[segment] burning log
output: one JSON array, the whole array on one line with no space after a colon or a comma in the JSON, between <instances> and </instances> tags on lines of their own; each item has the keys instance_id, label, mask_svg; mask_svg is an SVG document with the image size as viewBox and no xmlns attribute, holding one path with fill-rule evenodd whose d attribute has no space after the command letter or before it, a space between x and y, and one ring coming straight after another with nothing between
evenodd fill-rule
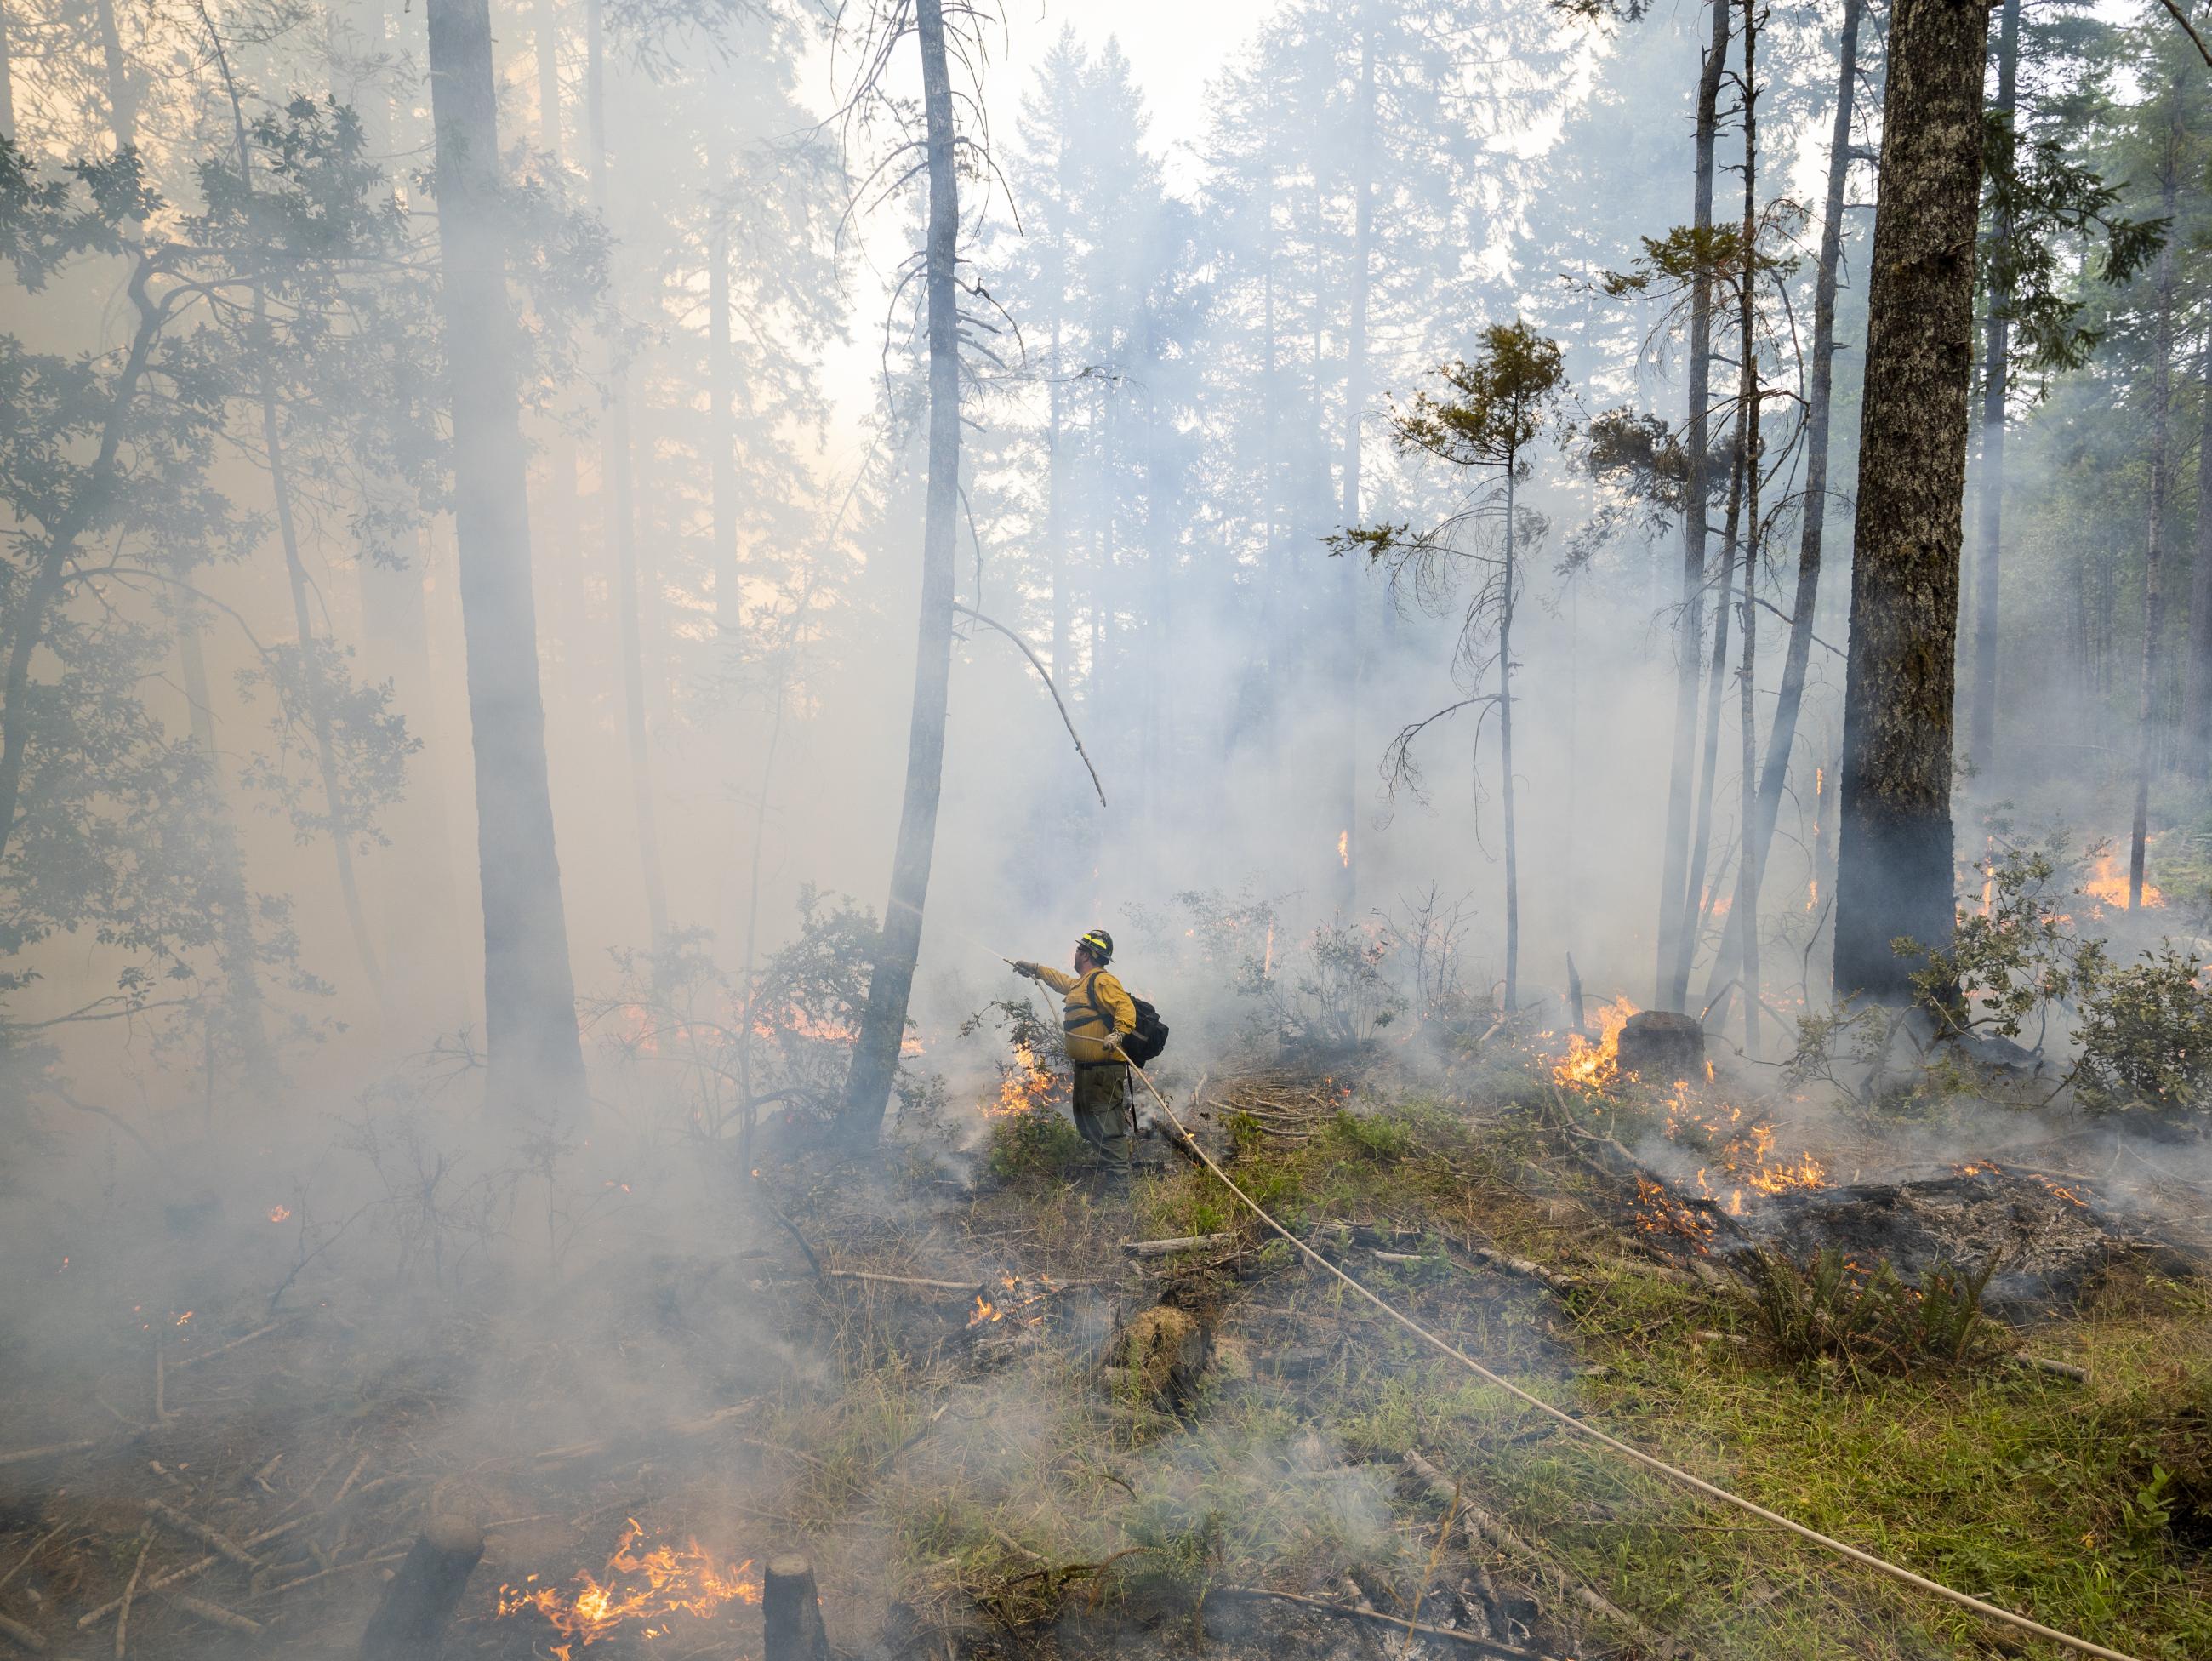
<instances>
[{"instance_id":1,"label":"burning log","mask_svg":"<svg viewBox=\"0 0 2212 1661\"><path fill-rule=\"evenodd\" d=\"M764 1573L763 1591L764 1661L829 1661L830 1652L815 1576L807 1558L796 1554L781 1554L769 1559Z\"/></svg>"},{"instance_id":2,"label":"burning log","mask_svg":"<svg viewBox=\"0 0 2212 1661\"><path fill-rule=\"evenodd\" d=\"M486 1538L482 1529L466 1518L450 1516L433 1518L416 1539L365 1629L361 1651L362 1661L414 1661L435 1652L440 1635L454 1614L469 1579L483 1553Z\"/></svg>"}]
</instances>

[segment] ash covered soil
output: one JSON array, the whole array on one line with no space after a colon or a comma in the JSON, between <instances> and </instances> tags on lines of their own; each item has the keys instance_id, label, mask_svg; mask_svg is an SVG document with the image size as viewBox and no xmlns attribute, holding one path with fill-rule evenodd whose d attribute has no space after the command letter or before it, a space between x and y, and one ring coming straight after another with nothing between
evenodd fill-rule
<instances>
[{"instance_id":1,"label":"ash covered soil","mask_svg":"<svg viewBox=\"0 0 2212 1661\"><path fill-rule=\"evenodd\" d=\"M0 1374L0 1642L54 1656L351 1656L428 1521L461 1517L483 1531L485 1555L427 1654L584 1658L760 1655L762 1565L781 1551L811 1561L835 1652L895 1658L1182 1653L1244 1656L2021 1653L1996 1630L1825 1559L1579 1446L1404 1336L1242 1216L1221 1187L1152 1139L1131 1184L1090 1172L1042 1113L960 1156L910 1150L860 1165L793 1144L747 1171L710 1169L711 1208L630 1195L558 1256L514 1266L532 1222L519 1206L504 1243L443 1214L332 1238L234 1207L163 1215L150 1238L79 1231L88 1248L16 1275ZM1650 1451L1918 1569L2135 1653L2212 1653L2207 1313L2192 1240L2116 1192L1996 1166L1762 1193L1741 1214L1659 1175L1556 1091L1497 1100L1410 1099L1400 1085L1271 1073L1212 1081L1188 1111L1204 1143L1315 1249L1505 1376ZM1888 1263L1905 1281L2001 1254L1984 1299L1992 1343L1964 1365L1889 1376L1787 1352L1764 1326L1743 1260L1757 1251ZM2080 1376L2019 1365L2024 1349Z\"/></svg>"}]
</instances>

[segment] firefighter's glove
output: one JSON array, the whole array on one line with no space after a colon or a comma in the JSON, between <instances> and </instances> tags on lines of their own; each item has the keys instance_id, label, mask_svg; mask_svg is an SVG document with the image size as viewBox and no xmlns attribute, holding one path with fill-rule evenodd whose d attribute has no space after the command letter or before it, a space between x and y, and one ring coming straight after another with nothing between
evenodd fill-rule
<instances>
[{"instance_id":1,"label":"firefighter's glove","mask_svg":"<svg viewBox=\"0 0 2212 1661\"><path fill-rule=\"evenodd\" d=\"M1020 977L1032 980L1040 979L1040 966L1035 963L1024 961L1016 963L1012 965L1014 972Z\"/></svg>"}]
</instances>

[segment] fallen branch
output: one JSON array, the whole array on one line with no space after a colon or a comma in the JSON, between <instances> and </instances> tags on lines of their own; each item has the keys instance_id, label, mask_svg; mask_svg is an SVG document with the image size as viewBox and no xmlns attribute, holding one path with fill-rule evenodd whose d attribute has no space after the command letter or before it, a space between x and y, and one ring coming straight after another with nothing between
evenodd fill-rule
<instances>
[{"instance_id":1,"label":"fallen branch","mask_svg":"<svg viewBox=\"0 0 2212 1661\"><path fill-rule=\"evenodd\" d=\"M765 1187L756 1171L753 1179L756 1196L770 1214L793 1238L807 1262L817 1283L823 1278L824 1271L816 1253L797 1226L768 1196Z\"/></svg>"},{"instance_id":2,"label":"fallen branch","mask_svg":"<svg viewBox=\"0 0 2212 1661\"><path fill-rule=\"evenodd\" d=\"M150 1526L142 1531L140 1549L119 1602L117 1627L113 1642L113 1654L121 1661L126 1653L128 1624L133 1600L142 1575L144 1561L152 1543L152 1530Z\"/></svg>"},{"instance_id":3,"label":"fallen branch","mask_svg":"<svg viewBox=\"0 0 2212 1661\"><path fill-rule=\"evenodd\" d=\"M257 1634L263 1629L260 1623L196 1596L181 1593L169 1593L169 1599L179 1607L213 1624L246 1634Z\"/></svg>"},{"instance_id":4,"label":"fallen branch","mask_svg":"<svg viewBox=\"0 0 2212 1661\"><path fill-rule=\"evenodd\" d=\"M1195 1236L1167 1238L1144 1241L1125 1242L1122 1249L1137 1258L1148 1259L1190 1250L1212 1248L1232 1244L1236 1237L1231 1233L1222 1232Z\"/></svg>"},{"instance_id":5,"label":"fallen branch","mask_svg":"<svg viewBox=\"0 0 2212 1661\"><path fill-rule=\"evenodd\" d=\"M38 1552L62 1531L62 1526L58 1526L40 1537L3 1573L0 1573L0 1590L3 1590L33 1560Z\"/></svg>"},{"instance_id":6,"label":"fallen branch","mask_svg":"<svg viewBox=\"0 0 2212 1661\"><path fill-rule=\"evenodd\" d=\"M845 1269L830 1269L823 1272L828 1277L898 1286L920 1289L958 1292L972 1295L981 1295L982 1282L958 1282L875 1272Z\"/></svg>"},{"instance_id":7,"label":"fallen branch","mask_svg":"<svg viewBox=\"0 0 2212 1661\"><path fill-rule=\"evenodd\" d=\"M286 1320L271 1322L247 1334L212 1348L179 1360L170 1367L169 1371L182 1371L215 1358L276 1331L302 1317L295 1317Z\"/></svg>"},{"instance_id":8,"label":"fallen branch","mask_svg":"<svg viewBox=\"0 0 2212 1661\"><path fill-rule=\"evenodd\" d=\"M47 1457L57 1457L84 1451L100 1446L105 1439L88 1439L80 1440L32 1447L0 1455L0 1468Z\"/></svg>"},{"instance_id":9,"label":"fallen branch","mask_svg":"<svg viewBox=\"0 0 2212 1661\"><path fill-rule=\"evenodd\" d=\"M1553 1661L1537 1652L1503 1645L1470 1633L1388 1615L1374 1610L1287 1592L1262 1588L1217 1587L1206 1595L1243 1600L1278 1602L1397 1632L1410 1632L1455 1643L1481 1654L1509 1661Z\"/></svg>"},{"instance_id":10,"label":"fallen branch","mask_svg":"<svg viewBox=\"0 0 2212 1661\"><path fill-rule=\"evenodd\" d=\"M1025 641L1015 631L970 607L955 600L953 609L995 630L1014 642L1030 661L1045 684L1079 757L1089 774L1102 808L1107 805L1102 783L1048 672Z\"/></svg>"},{"instance_id":11,"label":"fallen branch","mask_svg":"<svg viewBox=\"0 0 2212 1661\"><path fill-rule=\"evenodd\" d=\"M2039 1371L2084 1384L2089 1381L2089 1373L2086 1367L2057 1360L2019 1352L2008 1358L2015 1364L2025 1368Z\"/></svg>"},{"instance_id":12,"label":"fallen branch","mask_svg":"<svg viewBox=\"0 0 2212 1661\"><path fill-rule=\"evenodd\" d=\"M148 1499L143 1504L150 1517L214 1549L229 1560L251 1571L258 1571L264 1566L263 1561L228 1536L159 1500Z\"/></svg>"},{"instance_id":13,"label":"fallen branch","mask_svg":"<svg viewBox=\"0 0 2212 1661\"><path fill-rule=\"evenodd\" d=\"M192 1562L168 1571L147 1584L145 1590L149 1592L159 1591L205 1571L222 1560L219 1555L211 1554ZM79 1630L87 1629L120 1609L123 1599L118 1598L98 1607L79 1617L76 1624Z\"/></svg>"},{"instance_id":14,"label":"fallen branch","mask_svg":"<svg viewBox=\"0 0 2212 1661\"><path fill-rule=\"evenodd\" d=\"M1517 1558L1551 1579L1573 1602L1632 1634L1647 1646L1671 1653L1671 1646L1663 1645L1637 1619L1574 1577L1548 1555L1525 1539L1506 1523L1467 1499L1463 1487L1454 1484L1443 1472L1414 1451L1408 1451L1404 1458L1405 1468L1425 1485L1431 1495L1449 1502L1455 1494L1462 1518L1472 1544L1478 1540L1509 1557Z\"/></svg>"},{"instance_id":15,"label":"fallen branch","mask_svg":"<svg viewBox=\"0 0 2212 1661\"><path fill-rule=\"evenodd\" d=\"M47 1646L43 1638L33 1629L3 1615L0 1615L0 1635L25 1650L33 1653L43 1653Z\"/></svg>"}]
</instances>

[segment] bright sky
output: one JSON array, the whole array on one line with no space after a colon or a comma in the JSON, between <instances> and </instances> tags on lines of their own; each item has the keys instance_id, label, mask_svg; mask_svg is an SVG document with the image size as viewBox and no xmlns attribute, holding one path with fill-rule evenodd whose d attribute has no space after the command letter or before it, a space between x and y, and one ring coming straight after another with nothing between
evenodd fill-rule
<instances>
[{"instance_id":1,"label":"bright sky","mask_svg":"<svg viewBox=\"0 0 2212 1661\"><path fill-rule=\"evenodd\" d=\"M1004 31L993 30L985 95L994 133L1011 140L1021 100L1046 52L1067 24L1094 50L1110 38L1118 40L1150 111L1149 146L1161 156L1171 186L1187 186L1198 173L1194 148L1206 129L1206 85L1275 9L1279 0L1003 0ZM846 349L833 353L826 368L830 388L839 406L841 435L849 437L873 399L879 370L883 302L872 279L864 274L856 286L854 338ZM879 268L896 261L904 250L876 245ZM901 58L912 58L912 43L905 44Z\"/></svg>"}]
</instances>

